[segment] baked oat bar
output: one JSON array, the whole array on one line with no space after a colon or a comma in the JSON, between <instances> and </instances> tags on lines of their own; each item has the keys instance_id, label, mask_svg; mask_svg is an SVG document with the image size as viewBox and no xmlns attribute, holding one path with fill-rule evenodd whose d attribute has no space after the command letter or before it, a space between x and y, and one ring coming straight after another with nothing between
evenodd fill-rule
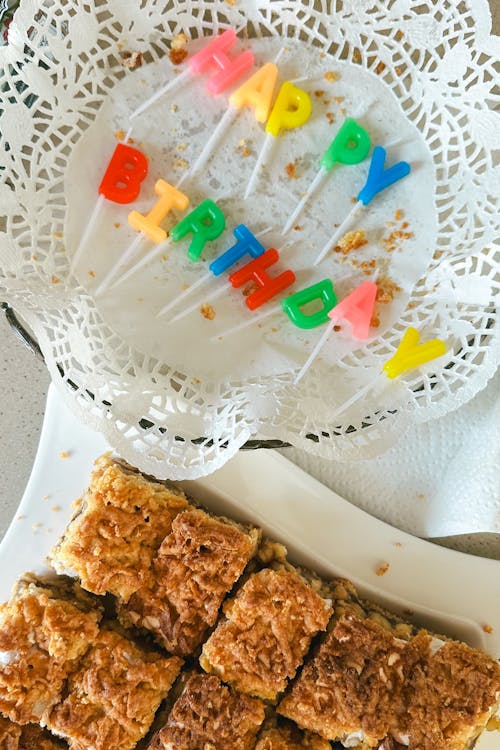
<instances>
[{"instance_id":1,"label":"baked oat bar","mask_svg":"<svg viewBox=\"0 0 500 750\"><path fill-rule=\"evenodd\" d=\"M7 719L0 717L0 750L63 750L67 749L67 744L53 737L45 730L36 725L31 724L23 726L14 723Z\"/></svg>"},{"instance_id":2,"label":"baked oat bar","mask_svg":"<svg viewBox=\"0 0 500 750\"><path fill-rule=\"evenodd\" d=\"M264 704L257 699L238 693L222 683L216 676L193 673L188 676L182 692L172 708L166 724L155 736L149 746L149 750L254 750L257 733L265 717Z\"/></svg>"},{"instance_id":3,"label":"baked oat bar","mask_svg":"<svg viewBox=\"0 0 500 750\"><path fill-rule=\"evenodd\" d=\"M163 539L170 531L173 518L188 506L187 500L180 490L169 489L165 484L147 479L123 462L114 460L108 454L97 459L89 487L77 504L76 513L69 525L64 536L52 553L52 565L57 572L78 576L84 589L97 594L111 593L126 602L142 585L145 572L149 570L153 559Z\"/></svg>"},{"instance_id":4,"label":"baked oat bar","mask_svg":"<svg viewBox=\"0 0 500 750\"><path fill-rule=\"evenodd\" d=\"M331 744L326 740L315 734L308 732L303 732L291 722L283 720L278 723L275 716L268 720L261 731L258 740L255 750L331 750Z\"/></svg>"},{"instance_id":5,"label":"baked oat bar","mask_svg":"<svg viewBox=\"0 0 500 750\"><path fill-rule=\"evenodd\" d=\"M220 623L203 647L200 663L205 670L216 674L242 692L267 700L274 701L300 666L314 636L325 629L331 614L331 603L315 592L308 582L295 572L283 569L274 570L266 568L251 576L240 589L235 598L225 605L224 610L227 619Z\"/></svg>"},{"instance_id":6,"label":"baked oat bar","mask_svg":"<svg viewBox=\"0 0 500 750\"><path fill-rule=\"evenodd\" d=\"M415 666L405 686L403 700L404 710L398 718L397 726L392 736L403 745L424 750L470 750L500 707L500 664L484 653L455 641L442 641L423 632L416 636L426 645L425 656Z\"/></svg>"},{"instance_id":7,"label":"baked oat bar","mask_svg":"<svg viewBox=\"0 0 500 750\"><path fill-rule=\"evenodd\" d=\"M147 733L153 722L155 714L162 700L166 697L182 666L182 660L177 657L167 658L154 651L142 649L121 634L111 629L103 628L91 648L83 658L78 669L69 678L65 697L49 714L46 725L53 733L66 739L72 750L87 748L98 750L131 750Z\"/></svg>"},{"instance_id":8,"label":"baked oat bar","mask_svg":"<svg viewBox=\"0 0 500 750\"><path fill-rule=\"evenodd\" d=\"M23 724L40 722L53 705L60 700L66 678L97 637L102 610L96 603L94 598L82 591L75 582L67 578L39 579L27 573L18 581L8 602L0 605L0 712L15 722Z\"/></svg>"},{"instance_id":9,"label":"baked oat bar","mask_svg":"<svg viewBox=\"0 0 500 750\"><path fill-rule=\"evenodd\" d=\"M163 542L154 561L148 583L133 595L128 604L121 608L121 615L125 622L152 631L158 642L170 652L183 655L193 652L199 646L207 629L215 624L223 600L241 575L249 560L255 553L259 540L259 533L256 529L243 527L224 518L211 516L201 510L193 508L176 516L172 524L172 530Z\"/></svg>"}]
</instances>

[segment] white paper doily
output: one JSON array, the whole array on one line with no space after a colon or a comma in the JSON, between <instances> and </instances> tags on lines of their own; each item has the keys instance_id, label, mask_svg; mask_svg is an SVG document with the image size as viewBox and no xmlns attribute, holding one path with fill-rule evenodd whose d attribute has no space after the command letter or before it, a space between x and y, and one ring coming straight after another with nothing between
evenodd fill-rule
<instances>
[{"instance_id":1,"label":"white paper doily","mask_svg":"<svg viewBox=\"0 0 500 750\"><path fill-rule=\"evenodd\" d=\"M492 111L498 39L489 35L491 23L486 2L475 0L459 5L444 0L417 6L408 0L381 2L198 2L97 3L24 1L10 28L9 46L0 50L2 101L0 120L0 200L7 230L0 237L0 290L35 330L54 381L81 418L99 429L124 457L158 476L189 478L216 470L252 435L281 439L326 457L347 458L370 456L384 448L413 423L444 414L471 398L491 378L498 361L498 326L492 301L499 288L498 253L493 244L498 231L499 173L491 151L499 147L500 117ZM108 308L95 306L90 283L67 282L70 256L95 194L91 187L110 147L108 125L122 128L132 99L146 98L158 69L157 87L170 76L169 42L181 30L193 38L220 31L229 25L272 40L253 42L258 59L288 40L301 41L300 67L338 70L347 113L357 105L376 141L408 131L410 138L393 156L414 162L414 174L359 222L373 236L399 207L407 213L415 239L388 268L403 290L398 300L383 313L379 335L353 351L329 348L297 388L292 377L319 336L318 330L302 340L293 327L254 337L240 352L236 343L225 349L230 361L214 351L212 358L223 363L225 375L189 360L177 342L150 330L141 338L141 313L122 317L126 290ZM450 347L446 358L382 391L376 390L339 419L332 418L337 406L378 372L410 324L418 328L424 337L441 337ZM297 185L278 179L279 228L317 169L319 128L325 126L322 117L288 142L293 156L306 153ZM323 196L344 196L331 223L342 219L362 172L339 170ZM131 72L120 66L119 53L124 49L146 52L150 66ZM178 283L185 272L173 263L157 282ZM224 110L225 100L206 100L206 110L214 123ZM79 153L77 177L87 175L77 193L67 185ZM165 133L137 124L138 137L151 142ZM116 254L133 236L124 229L111 244ZM273 167L281 175L286 153L278 149ZM250 137L258 151L263 133L252 124ZM356 66L359 72L360 102L353 99ZM313 223L315 210L325 213L320 199L305 218ZM264 347L252 361L247 355L254 346ZM188 145L195 155L194 121ZM381 251L369 246L364 261ZM236 315L234 305L226 311L228 321ZM145 196L139 210L152 204ZM148 293L153 279L143 278ZM372 98L385 105L378 112ZM237 369L230 357L246 365Z\"/></svg>"}]
</instances>

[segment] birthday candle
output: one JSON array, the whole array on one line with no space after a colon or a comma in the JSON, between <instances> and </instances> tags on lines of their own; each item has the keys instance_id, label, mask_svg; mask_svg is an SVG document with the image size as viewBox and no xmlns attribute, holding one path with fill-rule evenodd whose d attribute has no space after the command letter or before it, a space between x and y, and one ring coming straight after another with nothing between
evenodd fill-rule
<instances>
[{"instance_id":1,"label":"birthday candle","mask_svg":"<svg viewBox=\"0 0 500 750\"><path fill-rule=\"evenodd\" d=\"M207 81L207 90L213 95L221 93L253 66L254 62L254 55L249 49L234 57L229 57L228 52L237 40L236 32L232 29L227 29L221 34L215 37L204 47L188 60L188 66L186 70L163 87L132 113L130 119L133 119L147 110L159 99L170 91L187 82L191 77L199 75L214 66L219 68L218 72Z\"/></svg>"},{"instance_id":2,"label":"birthday candle","mask_svg":"<svg viewBox=\"0 0 500 750\"><path fill-rule=\"evenodd\" d=\"M370 137L367 131L363 128L352 118L347 118L323 156L320 164L320 168L307 191L292 213L284 226L282 234L286 234L291 228L298 218L306 204L322 183L335 164L353 165L359 163L365 159L369 152L371 145Z\"/></svg>"},{"instance_id":3,"label":"birthday candle","mask_svg":"<svg viewBox=\"0 0 500 750\"><path fill-rule=\"evenodd\" d=\"M310 98L307 93L290 82L285 82L281 87L267 123L265 140L249 180L244 197L245 201L249 197L255 186L261 166L264 164L273 143L273 138L278 137L283 129L288 130L297 128L305 124L311 116L312 106Z\"/></svg>"},{"instance_id":4,"label":"birthday candle","mask_svg":"<svg viewBox=\"0 0 500 750\"><path fill-rule=\"evenodd\" d=\"M185 173L177 185L182 184L186 178L190 178L200 170L207 162L218 144L227 130L232 124L243 107L249 107L253 109L258 122L265 123L271 109L273 93L278 76L277 62L285 50L281 49L274 62L266 64L230 96L228 108L202 150L191 170Z\"/></svg>"},{"instance_id":5,"label":"birthday candle","mask_svg":"<svg viewBox=\"0 0 500 750\"><path fill-rule=\"evenodd\" d=\"M111 282L117 275L122 267L127 265L134 256L142 241L146 238L159 245L167 239L167 233L159 224L172 209L185 210L189 204L189 198L164 180L160 179L155 183L155 193L160 197L146 217L135 210L129 213L128 220L131 226L139 232L137 236L122 256L108 272L96 290L96 295L101 294L108 288Z\"/></svg>"},{"instance_id":6,"label":"birthday candle","mask_svg":"<svg viewBox=\"0 0 500 750\"><path fill-rule=\"evenodd\" d=\"M245 303L250 310L255 310L263 304L271 299L279 293L295 283L296 278L293 271L287 270L275 277L272 277L268 274L267 269L278 262L280 257L279 253L275 248L270 248L263 254L253 260L245 266L232 274L229 278L230 283L234 288L238 288L252 281L257 284L258 289L250 294L245 300Z\"/></svg>"},{"instance_id":7,"label":"birthday candle","mask_svg":"<svg viewBox=\"0 0 500 750\"><path fill-rule=\"evenodd\" d=\"M325 344L337 320L345 320L351 323L353 339L364 340L368 338L370 325L377 293L377 285L371 281L366 281L352 292L341 302L331 309L327 314L331 321L296 377L294 381L296 385L301 380L316 358Z\"/></svg>"},{"instance_id":8,"label":"birthday candle","mask_svg":"<svg viewBox=\"0 0 500 750\"><path fill-rule=\"evenodd\" d=\"M333 416L338 416L369 392L385 375L389 380L393 380L397 377L439 357L443 356L446 352L446 344L441 340L437 338L420 345L420 335L417 329L409 327L406 331L394 355L385 362L380 373L352 396L337 408Z\"/></svg>"},{"instance_id":9,"label":"birthday candle","mask_svg":"<svg viewBox=\"0 0 500 750\"><path fill-rule=\"evenodd\" d=\"M135 201L140 193L141 185L148 173L148 161L146 156L138 150L126 144L130 131L123 142L117 145L104 174L98 189L99 196L95 204L70 266L70 275L73 273L86 247L87 243L96 224L105 200L124 205Z\"/></svg>"},{"instance_id":10,"label":"birthday candle","mask_svg":"<svg viewBox=\"0 0 500 750\"><path fill-rule=\"evenodd\" d=\"M328 252L336 245L338 241L352 224L355 217L362 208L367 206L376 195L408 175L411 170L411 165L404 161L400 161L387 169L384 168L386 156L386 149L380 146L376 146L373 152L366 183L358 195L356 203L348 215L325 245L318 255L313 265L318 265Z\"/></svg>"}]
</instances>

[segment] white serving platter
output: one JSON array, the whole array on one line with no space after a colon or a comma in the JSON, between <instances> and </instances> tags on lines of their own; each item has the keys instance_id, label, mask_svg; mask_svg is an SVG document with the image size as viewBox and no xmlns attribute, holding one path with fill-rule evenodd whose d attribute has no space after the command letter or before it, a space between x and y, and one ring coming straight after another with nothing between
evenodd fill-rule
<instances>
[{"instance_id":1,"label":"white serving platter","mask_svg":"<svg viewBox=\"0 0 500 750\"><path fill-rule=\"evenodd\" d=\"M286 544L292 561L312 567L322 574L348 577L367 595L397 612L415 612L414 619L440 632L462 639L476 647L481 647L500 658L500 561L470 556L443 548L407 534L378 520L347 502L278 454L265 450L242 452L209 477L181 483L186 491L213 511L258 524L271 536ZM0 546L0 601L7 599L15 579L24 571L47 572L46 557L72 515L72 503L85 488L94 459L108 448L103 438L77 421L51 386L40 442L32 473L17 512ZM478 750L498 750L498 733L485 735L477 746ZM386 575L376 576L377 567L386 562L390 564ZM492 626L492 633L485 633L484 625Z\"/></svg>"}]
</instances>

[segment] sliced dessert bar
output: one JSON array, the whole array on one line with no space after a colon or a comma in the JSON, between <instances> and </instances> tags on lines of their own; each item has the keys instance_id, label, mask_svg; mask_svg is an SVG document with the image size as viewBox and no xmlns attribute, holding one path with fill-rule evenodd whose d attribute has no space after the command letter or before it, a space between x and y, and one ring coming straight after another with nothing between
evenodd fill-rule
<instances>
[{"instance_id":1,"label":"sliced dessert bar","mask_svg":"<svg viewBox=\"0 0 500 750\"><path fill-rule=\"evenodd\" d=\"M153 722L155 714L161 702L167 695L182 666L182 660L177 657L167 658L156 652L140 648L121 634L111 629L103 628L91 648L82 659L78 669L69 678L65 698L53 708L47 720L47 727L57 735L68 740L71 748L92 748L96 750L131 750L147 733Z\"/></svg>"},{"instance_id":2,"label":"sliced dessert bar","mask_svg":"<svg viewBox=\"0 0 500 750\"><path fill-rule=\"evenodd\" d=\"M299 729L291 722L284 720L277 722L275 716L267 721L260 733L259 737L255 750L331 750L331 744L326 740L315 734L308 732L304 732Z\"/></svg>"},{"instance_id":3,"label":"sliced dessert bar","mask_svg":"<svg viewBox=\"0 0 500 750\"><path fill-rule=\"evenodd\" d=\"M225 605L224 610L227 619L221 622L203 647L200 663L207 672L213 672L242 692L274 701L301 664L314 636L325 629L331 614L331 602L321 597L298 572L282 569L274 570L266 568L249 577L238 592L235 598Z\"/></svg>"},{"instance_id":4,"label":"sliced dessert bar","mask_svg":"<svg viewBox=\"0 0 500 750\"><path fill-rule=\"evenodd\" d=\"M264 704L257 699L240 694L223 684L217 677L202 674L192 673L187 678L181 694L173 706L166 724L155 736L149 746L150 750L254 750L257 733L265 718Z\"/></svg>"},{"instance_id":5,"label":"sliced dessert bar","mask_svg":"<svg viewBox=\"0 0 500 750\"><path fill-rule=\"evenodd\" d=\"M60 700L65 680L80 659L95 641L102 612L94 598L82 591L75 582L68 578L38 579L28 573L18 581L9 602L0 605L0 711L11 720L22 724L42 721L47 711Z\"/></svg>"},{"instance_id":6,"label":"sliced dessert bar","mask_svg":"<svg viewBox=\"0 0 500 750\"><path fill-rule=\"evenodd\" d=\"M45 730L36 725L31 724L23 726L14 723L9 720L0 717L0 750L63 750L67 749L67 744L53 737Z\"/></svg>"},{"instance_id":7,"label":"sliced dessert bar","mask_svg":"<svg viewBox=\"0 0 500 750\"><path fill-rule=\"evenodd\" d=\"M108 454L97 459L88 489L77 503L76 513L69 525L64 536L52 553L52 564L57 572L78 576L84 589L97 594L112 593L125 602L142 585L144 573L149 570L152 561L161 543L170 530L173 517L189 506L185 497L179 490L169 489L165 484L146 479L122 461L112 460Z\"/></svg>"},{"instance_id":8,"label":"sliced dessert bar","mask_svg":"<svg viewBox=\"0 0 500 750\"><path fill-rule=\"evenodd\" d=\"M256 529L243 527L224 518L210 516L201 510L193 509L177 515L172 524L172 531L163 542L154 561L148 583L132 596L128 604L121 608L121 618L136 626L145 628L153 632L158 642L170 652L184 655L192 652L199 646L207 629L215 624L223 599L241 575L250 558L255 554L260 535Z\"/></svg>"}]
</instances>

